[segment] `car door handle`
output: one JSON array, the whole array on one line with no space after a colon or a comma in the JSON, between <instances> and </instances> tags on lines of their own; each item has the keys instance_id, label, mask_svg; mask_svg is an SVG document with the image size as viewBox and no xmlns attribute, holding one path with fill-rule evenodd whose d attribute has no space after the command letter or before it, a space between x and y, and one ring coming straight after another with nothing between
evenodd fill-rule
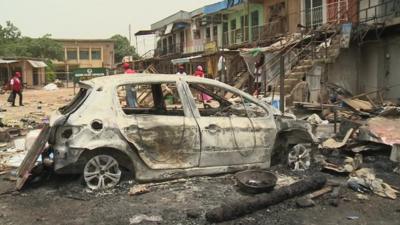
<instances>
[{"instance_id":1,"label":"car door handle","mask_svg":"<svg viewBox=\"0 0 400 225\"><path fill-rule=\"evenodd\" d=\"M210 124L209 126L205 127L205 131L206 130L211 133L215 133L219 131L218 130L222 129L218 126L214 124Z\"/></svg>"}]
</instances>

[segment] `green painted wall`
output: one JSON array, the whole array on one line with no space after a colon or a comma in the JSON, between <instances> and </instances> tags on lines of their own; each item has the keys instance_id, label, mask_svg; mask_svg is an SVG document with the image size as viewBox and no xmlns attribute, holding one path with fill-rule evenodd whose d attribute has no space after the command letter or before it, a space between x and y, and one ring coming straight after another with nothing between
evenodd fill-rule
<instances>
[{"instance_id":1,"label":"green painted wall","mask_svg":"<svg viewBox=\"0 0 400 225\"><path fill-rule=\"evenodd\" d=\"M231 22L232 20L236 20L236 29L242 28L241 27L241 17L246 15L250 12L250 15L248 19L250 27L254 25L250 23L252 20L251 15L254 11L258 11L259 18L258 19L258 25L263 25L265 20L264 9L264 8L263 4L250 4L249 8L247 5L248 4L244 4L244 8L239 11L238 11L228 14L228 25L229 31L233 31L231 29ZM252 39L252 33L250 30L249 35L251 41ZM231 39L230 34L229 37Z\"/></svg>"}]
</instances>

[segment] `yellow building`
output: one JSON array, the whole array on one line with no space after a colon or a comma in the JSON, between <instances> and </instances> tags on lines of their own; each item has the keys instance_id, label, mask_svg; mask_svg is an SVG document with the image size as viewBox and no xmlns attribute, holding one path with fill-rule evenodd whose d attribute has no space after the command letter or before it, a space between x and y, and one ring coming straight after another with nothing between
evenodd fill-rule
<instances>
[{"instance_id":1,"label":"yellow building","mask_svg":"<svg viewBox=\"0 0 400 225\"><path fill-rule=\"evenodd\" d=\"M71 72L76 69L81 68L106 68L111 69L114 64L114 44L113 40L107 39L54 39L63 45L64 51L64 61L54 61L53 63L56 67L57 73L67 73Z\"/></svg>"}]
</instances>

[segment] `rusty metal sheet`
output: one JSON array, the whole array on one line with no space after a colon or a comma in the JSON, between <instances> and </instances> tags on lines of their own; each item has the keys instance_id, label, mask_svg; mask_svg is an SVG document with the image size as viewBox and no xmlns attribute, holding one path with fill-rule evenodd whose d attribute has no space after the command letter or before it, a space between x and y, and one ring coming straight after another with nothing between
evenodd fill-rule
<instances>
[{"instance_id":1,"label":"rusty metal sheet","mask_svg":"<svg viewBox=\"0 0 400 225\"><path fill-rule=\"evenodd\" d=\"M29 150L23 161L17 171L17 176L16 189L18 190L22 189L22 188L27 180L31 174L30 173L35 165L36 162L38 158L43 152L44 150L50 134L50 129L49 125L45 125L41 131L38 137L35 141L32 146Z\"/></svg>"},{"instance_id":2,"label":"rusty metal sheet","mask_svg":"<svg viewBox=\"0 0 400 225\"><path fill-rule=\"evenodd\" d=\"M368 121L368 128L371 133L376 137L381 140L381 142L385 144L390 145L400 144L400 118L395 119L389 118L379 117L375 117L377 118L373 118Z\"/></svg>"}]
</instances>

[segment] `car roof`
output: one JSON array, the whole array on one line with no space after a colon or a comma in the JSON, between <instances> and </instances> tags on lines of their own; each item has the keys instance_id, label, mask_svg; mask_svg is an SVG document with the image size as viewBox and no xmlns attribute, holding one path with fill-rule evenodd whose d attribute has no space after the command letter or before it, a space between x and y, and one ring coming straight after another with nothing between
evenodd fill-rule
<instances>
[{"instance_id":1,"label":"car roof","mask_svg":"<svg viewBox=\"0 0 400 225\"><path fill-rule=\"evenodd\" d=\"M125 74L106 76L95 78L87 81L83 81L80 83L94 87L114 86L118 86L133 83L138 83L136 84L145 83L151 83L166 82L164 83L182 81L193 83L196 83L213 85L219 87L229 89L227 90L241 91L231 86L221 82L212 79L204 78L197 77L189 75L182 75L160 74L153 74L138 73L134 74Z\"/></svg>"},{"instance_id":2,"label":"car roof","mask_svg":"<svg viewBox=\"0 0 400 225\"><path fill-rule=\"evenodd\" d=\"M184 81L186 82L212 85L218 87L224 88L231 91L240 93L244 97L260 103L266 105L255 98L253 96L227 84L212 79L204 78L188 75L183 75L161 74L153 74L137 73L135 74L123 74L107 76L100 77L96 78L86 81L81 81L82 84L91 86L96 88L99 87L109 86L114 87L131 83L138 83L136 84L145 83L170 82Z\"/></svg>"}]
</instances>

